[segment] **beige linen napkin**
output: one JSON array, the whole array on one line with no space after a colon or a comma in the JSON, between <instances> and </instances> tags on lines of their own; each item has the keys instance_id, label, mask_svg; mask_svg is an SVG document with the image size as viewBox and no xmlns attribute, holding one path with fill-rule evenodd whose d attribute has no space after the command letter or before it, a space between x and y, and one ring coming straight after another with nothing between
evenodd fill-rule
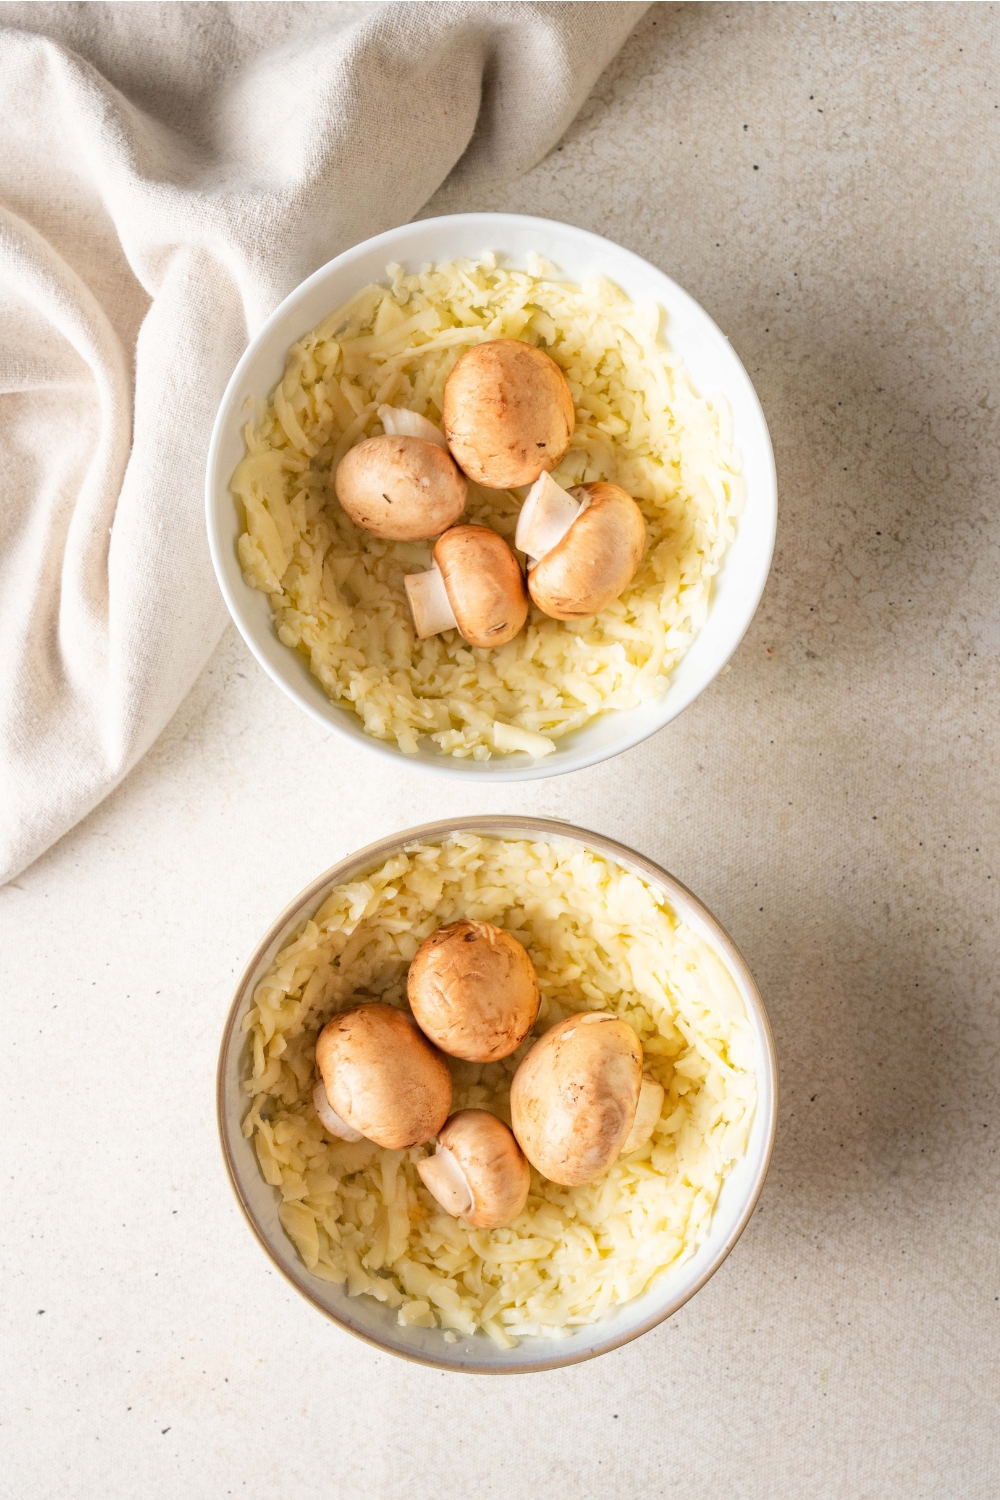
<instances>
[{"instance_id":1,"label":"beige linen napkin","mask_svg":"<svg viewBox=\"0 0 1000 1500\"><path fill-rule=\"evenodd\" d=\"M16 874L106 795L147 749L179 704L217 642L225 617L203 536L203 470L214 411L249 334L299 281L344 248L413 216L457 163L473 183L516 176L550 150L646 7L641 4L93 4L0 4L0 798L0 883Z\"/></svg>"}]
</instances>

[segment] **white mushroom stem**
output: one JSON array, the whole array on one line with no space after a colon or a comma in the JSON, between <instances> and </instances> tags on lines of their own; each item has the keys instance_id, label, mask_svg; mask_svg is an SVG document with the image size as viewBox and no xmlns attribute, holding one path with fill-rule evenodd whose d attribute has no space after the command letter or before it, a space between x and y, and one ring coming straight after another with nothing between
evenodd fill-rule
<instances>
[{"instance_id":1,"label":"white mushroom stem","mask_svg":"<svg viewBox=\"0 0 1000 1500\"><path fill-rule=\"evenodd\" d=\"M324 1127L331 1135L348 1142L356 1142L363 1139L362 1134L343 1121L330 1105L322 1079L321 1080L316 1083L313 1093L313 1104L319 1118Z\"/></svg>"},{"instance_id":2,"label":"white mushroom stem","mask_svg":"<svg viewBox=\"0 0 1000 1500\"><path fill-rule=\"evenodd\" d=\"M458 624L447 593L442 573L436 563L425 572L406 575L404 580L409 604L417 634L420 639L425 639L449 629L457 628Z\"/></svg>"},{"instance_id":3,"label":"white mushroom stem","mask_svg":"<svg viewBox=\"0 0 1000 1500\"><path fill-rule=\"evenodd\" d=\"M405 408L398 408L385 404L377 408L377 414L385 432L390 435L399 435L419 438L436 444L447 450L448 445L444 432L424 416Z\"/></svg>"},{"instance_id":4,"label":"white mushroom stem","mask_svg":"<svg viewBox=\"0 0 1000 1500\"><path fill-rule=\"evenodd\" d=\"M473 1195L466 1177L453 1152L439 1144L435 1155L417 1162L417 1170L424 1184L444 1210L453 1217L459 1218L471 1212L473 1207Z\"/></svg>"},{"instance_id":5,"label":"white mushroom stem","mask_svg":"<svg viewBox=\"0 0 1000 1500\"><path fill-rule=\"evenodd\" d=\"M622 1148L620 1155L625 1156L637 1150L649 1140L662 1111L665 1095L664 1088L657 1082L644 1074L642 1081L636 1112L630 1132Z\"/></svg>"},{"instance_id":6,"label":"white mushroom stem","mask_svg":"<svg viewBox=\"0 0 1000 1500\"><path fill-rule=\"evenodd\" d=\"M548 473L543 473L531 487L520 512L515 535L515 546L527 555L532 565L554 548L564 537L573 523L585 508L589 497L582 487L575 492L567 491L554 481Z\"/></svg>"}]
</instances>

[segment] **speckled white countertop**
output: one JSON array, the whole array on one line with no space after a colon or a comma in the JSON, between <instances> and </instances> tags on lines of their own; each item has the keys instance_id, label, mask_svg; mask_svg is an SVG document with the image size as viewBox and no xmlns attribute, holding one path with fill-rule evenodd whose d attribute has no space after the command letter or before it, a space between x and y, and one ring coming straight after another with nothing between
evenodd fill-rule
<instances>
[{"instance_id":1,"label":"speckled white countertop","mask_svg":"<svg viewBox=\"0 0 1000 1500\"><path fill-rule=\"evenodd\" d=\"M745 359L772 425L782 512L773 574L761 609L729 672L670 728L613 763L551 782L472 793L345 748L292 708L230 632L169 730L119 792L0 896L5 1012L3 1494L33 1497L371 1497L375 1500L589 1500L682 1495L687 1500L913 1500L926 1496L990 1500L1000 1492L1000 1330L997 895L998 398L996 185L1000 175L997 8L991 5L654 7L556 152L529 175L484 203L447 187L426 210L509 209L568 219L620 241L668 271L708 308ZM620 1352L568 1371L502 1381L441 1375L376 1353L325 1322L277 1277L247 1232L225 1182L212 1115L215 1053L233 979L259 934L296 890L346 852L379 836L450 811L554 813L628 841L671 869L721 917L750 961L771 1012L783 1074L782 1126L762 1204L743 1240L714 1280L667 1325Z\"/></svg>"}]
</instances>

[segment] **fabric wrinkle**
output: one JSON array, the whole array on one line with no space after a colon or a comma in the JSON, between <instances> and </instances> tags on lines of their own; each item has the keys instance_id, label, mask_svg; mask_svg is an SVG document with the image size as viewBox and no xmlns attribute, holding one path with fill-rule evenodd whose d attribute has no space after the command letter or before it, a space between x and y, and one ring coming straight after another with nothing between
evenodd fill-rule
<instances>
[{"instance_id":1,"label":"fabric wrinkle","mask_svg":"<svg viewBox=\"0 0 1000 1500\"><path fill-rule=\"evenodd\" d=\"M483 182L523 172L549 150L645 10L644 3L556 4L527 3L354 6L39 6L17 3L0 7L0 108L7 129L0 174L0 460L5 479L0 518L0 882L11 879L104 797L143 755L177 709L218 642L227 616L212 573L203 518L204 466L216 407L247 339L300 281L340 251L414 216L455 167Z\"/></svg>"}]
</instances>

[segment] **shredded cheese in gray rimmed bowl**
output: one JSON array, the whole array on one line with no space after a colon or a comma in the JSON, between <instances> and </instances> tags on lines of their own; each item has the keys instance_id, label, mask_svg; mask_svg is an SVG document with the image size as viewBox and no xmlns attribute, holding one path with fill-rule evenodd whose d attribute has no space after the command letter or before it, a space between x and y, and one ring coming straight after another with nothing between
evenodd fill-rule
<instances>
[{"instance_id":1,"label":"shredded cheese in gray rimmed bowl","mask_svg":"<svg viewBox=\"0 0 1000 1500\"><path fill-rule=\"evenodd\" d=\"M312 1275L394 1307L400 1324L443 1328L446 1340L482 1330L504 1349L522 1335L561 1337L638 1295L691 1255L706 1236L722 1182L745 1150L756 1101L753 1038L742 999L730 974L709 944L677 918L656 888L572 839L533 840L457 833L439 843L409 845L364 879L336 887L279 952L256 988L244 1025L251 1042L244 1135L253 1141L263 1176L281 1194L280 1221ZM542 1002L535 1035L569 1014L588 1009L613 1011L635 1028L643 1044L645 1066L666 1088L665 1104L651 1141L588 1186L565 1189L533 1173L527 1207L508 1229L472 1231L443 1213L420 1181L415 1164L429 1148L389 1151L367 1143L334 1142L325 1134L312 1106L315 1037L331 1015L362 997L405 1006L406 970L419 945L437 926L463 916L497 923L524 943L538 971ZM451 1061L455 1108L488 1108L509 1123L509 1083L533 1036L512 1057L488 1066Z\"/></svg>"},{"instance_id":2,"label":"shredded cheese in gray rimmed bowl","mask_svg":"<svg viewBox=\"0 0 1000 1500\"><path fill-rule=\"evenodd\" d=\"M268 594L280 641L302 653L330 698L359 715L367 732L414 754L423 735L445 755L479 760L524 751L538 758L551 752L560 738L607 711L628 709L657 698L708 615L713 578L733 537L744 494L727 404L697 395L680 361L661 340L659 308L633 302L603 278L578 286L559 280L556 268L534 255L525 271L506 269L489 253L478 260L454 260L409 276L390 265L388 285L368 285L290 348L284 377L244 430L247 451L231 482L245 521L238 552L246 583ZM430 543L385 542L356 528L336 502L332 480L339 460L352 444L380 432L379 405L404 406L439 423L444 384L457 358L473 343L500 337L522 338L544 349L562 367L574 399L578 423L571 447L553 477L565 487L607 479L635 496L647 524L647 547L639 571L620 599L587 622L553 621L533 606L526 630L498 651L471 649L456 632L416 640L402 578L431 565ZM512 543L523 492L486 490L470 483L466 519L490 526Z\"/></svg>"}]
</instances>

